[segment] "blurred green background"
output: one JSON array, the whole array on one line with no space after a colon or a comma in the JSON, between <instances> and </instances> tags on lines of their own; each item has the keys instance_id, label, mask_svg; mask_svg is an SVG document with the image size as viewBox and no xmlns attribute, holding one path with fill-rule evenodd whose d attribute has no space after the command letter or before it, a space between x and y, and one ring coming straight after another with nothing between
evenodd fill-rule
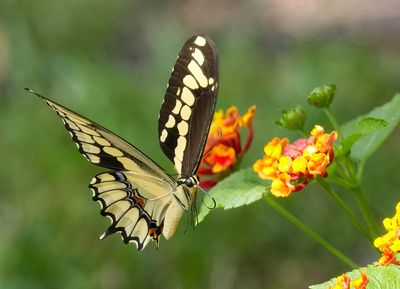
<instances>
[{"instance_id":1,"label":"blurred green background","mask_svg":"<svg viewBox=\"0 0 400 289\"><path fill-rule=\"evenodd\" d=\"M339 121L344 122L390 100L400 89L400 5L398 1L297 1L292 0L246 1L211 0L195 1L102 1L0 0L0 288L240 288L306 288L307 284L319 283L350 269L261 202L230 211L213 210L207 219L193 231L189 227L185 234L186 220L182 220L178 233L169 241L161 240L159 252L152 243L143 252L137 253L134 247L124 245L117 234L101 242L96 240L110 222L99 215L99 205L92 201L87 185L93 175L102 171L86 162L76 149L55 113L35 97L22 90L29 87L104 125L140 148L167 169L172 167L159 149L157 133L157 116L171 68L184 41L196 32L210 35L218 47L220 58L220 93L217 106L222 109L236 104L243 113L252 103L257 105L254 143L243 164L247 166L261 156L264 143L274 136L298 137L274 125L280 109L303 103L308 113L308 129L316 122L330 127L321 111L306 107L306 96L311 89L322 84L335 83L339 91L332 108ZM378 259L366 241L341 213L326 193L316 186L309 186L306 190L279 202L363 266ZM378 220L394 214L394 205L399 199L399 178L398 129L367 164L364 191ZM353 198L339 190L343 198L352 204Z\"/></svg>"}]
</instances>

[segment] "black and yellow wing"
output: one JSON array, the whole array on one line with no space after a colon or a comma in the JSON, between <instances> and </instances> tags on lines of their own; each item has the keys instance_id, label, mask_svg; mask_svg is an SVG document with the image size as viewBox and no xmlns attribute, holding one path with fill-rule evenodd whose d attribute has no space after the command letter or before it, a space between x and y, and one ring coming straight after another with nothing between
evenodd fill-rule
<instances>
[{"instance_id":1,"label":"black and yellow wing","mask_svg":"<svg viewBox=\"0 0 400 289\"><path fill-rule=\"evenodd\" d=\"M115 170L125 170L142 172L144 171L154 176L162 179L173 184L171 177L160 167L147 156L138 149L110 131L96 123L37 93L30 89L25 89L38 96L45 101L45 103L52 107L61 118L72 139L77 146L81 154L90 162L98 166Z\"/></svg>"},{"instance_id":2,"label":"black and yellow wing","mask_svg":"<svg viewBox=\"0 0 400 289\"><path fill-rule=\"evenodd\" d=\"M93 198L101 204L101 214L110 217L112 224L101 237L101 239L115 232L120 232L125 243L135 242L139 251L151 240L157 241L163 229L165 215L173 199L177 184L166 172L142 152L121 138L94 122L64 107L29 89L25 89L43 99L61 118L65 126L82 155L93 164L113 170L113 171L97 175L92 181L89 186L93 192Z\"/></svg>"},{"instance_id":3,"label":"black and yellow wing","mask_svg":"<svg viewBox=\"0 0 400 289\"><path fill-rule=\"evenodd\" d=\"M160 143L162 149L169 159L173 162L178 173L185 177L190 177L195 175L201 159L207 138L215 107L217 97L219 80L218 69L218 56L216 48L212 40L209 37L196 35L187 40L180 52L172 72L159 116L158 128Z\"/></svg>"},{"instance_id":4,"label":"black and yellow wing","mask_svg":"<svg viewBox=\"0 0 400 289\"><path fill-rule=\"evenodd\" d=\"M167 211L172 201L173 189L163 181L150 175L129 171L112 171L99 174L93 178L89 186L93 193L93 199L101 204L101 215L110 217L112 224L100 238L100 240L115 232L120 232L125 243L134 242L139 250L143 249L151 239L158 243L159 237L163 231L164 221Z\"/></svg>"}]
</instances>

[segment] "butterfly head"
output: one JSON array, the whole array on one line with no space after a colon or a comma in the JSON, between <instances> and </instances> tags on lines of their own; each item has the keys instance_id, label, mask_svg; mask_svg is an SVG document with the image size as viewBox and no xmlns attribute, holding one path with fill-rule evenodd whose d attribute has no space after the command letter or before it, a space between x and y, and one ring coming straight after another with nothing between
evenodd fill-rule
<instances>
[{"instance_id":1,"label":"butterfly head","mask_svg":"<svg viewBox=\"0 0 400 289\"><path fill-rule=\"evenodd\" d=\"M193 188L193 187L198 185L199 183L199 177L196 175L189 177L180 177L177 181L178 184L181 185L185 185L189 188Z\"/></svg>"}]
</instances>

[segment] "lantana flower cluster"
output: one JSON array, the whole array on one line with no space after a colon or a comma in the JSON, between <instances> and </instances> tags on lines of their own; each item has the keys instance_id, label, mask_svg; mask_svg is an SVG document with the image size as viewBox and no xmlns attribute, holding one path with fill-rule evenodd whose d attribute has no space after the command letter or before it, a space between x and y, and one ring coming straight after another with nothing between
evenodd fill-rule
<instances>
[{"instance_id":1,"label":"lantana flower cluster","mask_svg":"<svg viewBox=\"0 0 400 289\"><path fill-rule=\"evenodd\" d=\"M400 201L396 206L396 211L395 215L391 218L386 218L383 220L383 224L387 232L386 234L375 239L374 246L378 248L382 253L382 255L377 264L385 266L391 264L395 264L400 265L400 261L396 259L396 253L400 253Z\"/></svg>"},{"instance_id":2,"label":"lantana flower cluster","mask_svg":"<svg viewBox=\"0 0 400 289\"><path fill-rule=\"evenodd\" d=\"M343 274L335 279L337 283L330 287L328 288L331 289L352 289L350 288L359 289L365 289L369 281L366 275L363 271L361 271L361 275L353 281L345 274Z\"/></svg>"},{"instance_id":3,"label":"lantana flower cluster","mask_svg":"<svg viewBox=\"0 0 400 289\"><path fill-rule=\"evenodd\" d=\"M225 112L222 110L217 111L214 115L207 141L205 149L205 154L198 169L197 174L202 177L199 185L204 188L210 188L225 176L230 170L234 169L235 165L240 163L243 156L249 149L253 139L253 132L252 121L255 116L255 106L250 107L242 117L236 107L232 106ZM243 127L247 127L247 136L243 147L241 137Z\"/></svg>"},{"instance_id":4,"label":"lantana flower cluster","mask_svg":"<svg viewBox=\"0 0 400 289\"><path fill-rule=\"evenodd\" d=\"M329 134L325 132L323 127L317 125L312 129L310 138L305 139L301 138L290 144L287 138L281 139L277 137L273 138L264 148L265 156L261 159L256 161L253 166L253 170L263 179L272 180L271 188L271 192L274 196L281 197L285 197L304 188L311 180L317 176L327 177L326 167L332 163L334 155L333 148L333 143L337 138L337 134L334 130Z\"/></svg>"}]
</instances>

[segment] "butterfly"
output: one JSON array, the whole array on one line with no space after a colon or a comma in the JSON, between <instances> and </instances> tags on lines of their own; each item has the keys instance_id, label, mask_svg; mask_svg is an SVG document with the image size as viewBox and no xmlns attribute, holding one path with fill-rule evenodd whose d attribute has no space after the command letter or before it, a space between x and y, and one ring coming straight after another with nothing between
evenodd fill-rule
<instances>
[{"instance_id":1,"label":"butterfly","mask_svg":"<svg viewBox=\"0 0 400 289\"><path fill-rule=\"evenodd\" d=\"M160 146L165 155L172 161L179 177L175 178L137 148L115 134L98 124L47 98L27 88L25 89L44 100L61 118L81 154L91 163L110 170L95 176L89 184L94 200L101 204L101 215L111 218L111 226L100 236L101 240L113 233L120 232L123 242L136 244L137 250L141 250L152 240L158 244L162 233L167 240L173 236L180 220L185 211L195 208L196 189L199 182L196 172L201 160L215 108L218 90L218 55L215 45L209 37L196 35L187 40L181 50L172 71L158 118L158 130Z\"/></svg>"}]
</instances>

